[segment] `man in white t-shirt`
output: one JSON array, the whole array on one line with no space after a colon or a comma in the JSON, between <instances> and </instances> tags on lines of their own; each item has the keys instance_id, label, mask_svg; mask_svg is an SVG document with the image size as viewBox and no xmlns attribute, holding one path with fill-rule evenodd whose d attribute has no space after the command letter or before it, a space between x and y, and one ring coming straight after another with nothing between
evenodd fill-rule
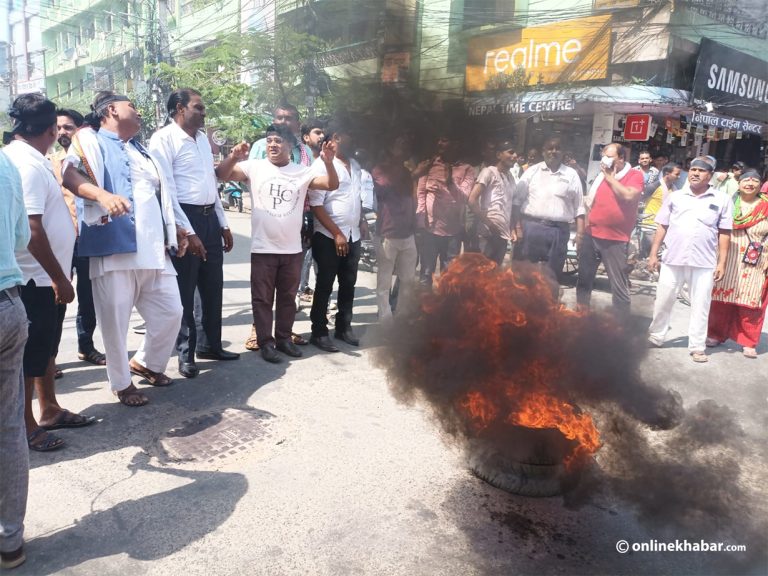
<instances>
[{"instance_id":1,"label":"man in white t-shirt","mask_svg":"<svg viewBox=\"0 0 768 576\"><path fill-rule=\"evenodd\" d=\"M72 257L76 236L69 211L54 174L52 164L44 155L53 144L57 137L55 105L40 94L25 94L16 99L9 113L14 123L12 133L14 140L3 150L21 174L23 194L31 232L31 240L26 248L16 251L16 259L23 276L21 295L29 322L29 337L25 346L23 364L26 394L25 421L29 449L37 451L50 451L64 446L63 440L46 431L62 428L79 427L92 424L96 419L72 413L60 407L56 399L54 383L55 358L61 336L66 305L74 300L74 291L70 279ZM36 421L32 408L33 391L37 391L41 420Z\"/></svg>"},{"instance_id":2,"label":"man in white t-shirt","mask_svg":"<svg viewBox=\"0 0 768 576\"><path fill-rule=\"evenodd\" d=\"M318 170L291 162L290 153L295 144L295 138L291 131L280 125L270 125L266 132L266 159L247 160L248 148L246 144L240 145L215 169L220 180L248 181L251 189L252 208L251 261L251 289L254 324L262 357L268 362L277 363L282 360L277 350L291 357L301 357L303 352L290 340L296 310L294 301L300 278L302 260L301 229L303 221L303 209L308 189L334 190L338 185L338 178L333 163L336 145L330 142L324 144L320 157L327 173L318 174ZM272 305L275 301L275 328L273 337Z\"/></svg>"},{"instance_id":3,"label":"man in white t-shirt","mask_svg":"<svg viewBox=\"0 0 768 576\"><path fill-rule=\"evenodd\" d=\"M496 165L486 166L481 170L469 197L469 208L477 217L479 222L478 229L481 252L500 266L506 253L508 241L517 239L511 222L512 212L512 202L515 189L515 182L511 170L518 158L511 141L503 141L495 144Z\"/></svg>"}]
</instances>

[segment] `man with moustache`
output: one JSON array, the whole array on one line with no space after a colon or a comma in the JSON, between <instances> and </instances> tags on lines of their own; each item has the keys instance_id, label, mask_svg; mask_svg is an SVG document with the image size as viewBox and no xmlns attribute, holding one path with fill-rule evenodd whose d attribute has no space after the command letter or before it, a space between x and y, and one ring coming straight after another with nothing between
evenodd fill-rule
<instances>
[{"instance_id":1,"label":"man with moustache","mask_svg":"<svg viewBox=\"0 0 768 576\"><path fill-rule=\"evenodd\" d=\"M204 130L206 110L199 92L189 88L172 91L167 102L167 110L172 122L154 133L150 140L149 151L157 159L167 178L168 192L178 203L188 222L182 224L187 231L188 248L185 256L172 258L184 311L181 326L176 343L180 374L187 378L195 378L199 371L194 359L237 360L240 354L224 350L221 343L222 321L223 267L224 253L230 252L233 246L233 236L228 225L218 192L211 147ZM199 291L202 313L201 317L202 333L197 333L194 311L195 290Z\"/></svg>"},{"instance_id":2,"label":"man with moustache","mask_svg":"<svg viewBox=\"0 0 768 576\"><path fill-rule=\"evenodd\" d=\"M44 156L56 140L56 106L39 93L19 95L8 112L13 122L12 141L3 150L20 174L24 201L31 234L29 244L14 254L23 276L20 296L26 310L29 336L24 349L23 366L25 386L25 422L29 450L48 451L63 447L64 441L47 431L91 425L96 419L73 413L62 408L57 401L54 383L55 358L61 338L66 305L74 299L74 290L70 280L75 234L70 215L49 160ZM36 420L32 407L33 393L38 395L40 421Z\"/></svg>"},{"instance_id":3,"label":"man with moustache","mask_svg":"<svg viewBox=\"0 0 768 576\"><path fill-rule=\"evenodd\" d=\"M78 305L76 320L76 326L78 341L78 358L95 365L106 365L106 356L95 348L93 337L97 323L93 300L92 289L89 273L89 259L78 255L78 243L76 240L74 249L72 265L77 277L76 289ZM63 162L67 155L74 135L82 126L84 122L83 116L78 111L67 109L58 109L57 114L57 141L61 149L50 156L57 180L61 186L62 182L61 170ZM82 201L63 186L62 190L72 218L76 233L79 233L79 214L82 210Z\"/></svg>"},{"instance_id":4,"label":"man with moustache","mask_svg":"<svg viewBox=\"0 0 768 576\"><path fill-rule=\"evenodd\" d=\"M262 356L267 362L276 363L283 361L278 351L290 357L302 357L302 352L292 341L291 336L295 313L294 299L299 283L302 259L301 232L303 207L308 190L333 190L339 185L334 163L335 143L324 143L319 160L327 172L319 176L317 169L290 163L290 152L295 144L293 133L283 125L270 125L265 133L267 159L239 161L247 157L247 145L237 146L230 157L220 163L215 171L221 180L248 181L252 191L251 293L254 323ZM273 303L275 303L275 329L273 337Z\"/></svg>"},{"instance_id":5,"label":"man with moustache","mask_svg":"<svg viewBox=\"0 0 768 576\"><path fill-rule=\"evenodd\" d=\"M304 209L302 232L303 260L299 290L297 297L297 310L300 309L302 301L311 302L314 291L310 285L310 276L313 265L311 242L314 226L312 211L307 201ZM316 118L310 120L301 126L302 142L310 148L314 161L319 157L325 137L324 133L325 123Z\"/></svg>"},{"instance_id":6,"label":"man with moustache","mask_svg":"<svg viewBox=\"0 0 768 576\"><path fill-rule=\"evenodd\" d=\"M531 262L545 264L555 279L560 280L567 253L567 248L570 235L570 224L575 218L577 234L583 234L584 226L584 216L579 214L583 199L582 185L577 172L562 163L563 154L559 138L549 138L542 148L544 161L529 167L518 182L515 194L515 221L521 221L523 235L521 245L522 258Z\"/></svg>"},{"instance_id":7,"label":"man with moustache","mask_svg":"<svg viewBox=\"0 0 768 576\"><path fill-rule=\"evenodd\" d=\"M628 245L631 234L636 224L638 207L643 189L643 177L640 171L632 168L626 160L626 149L619 144L609 144L603 150L603 159L601 163L601 173L594 181L579 213L587 215L587 225L583 235L576 238L579 262L579 271L577 283L577 301L579 306L586 309L590 306L591 295L599 261L603 261L610 283L614 310L621 321L629 320L630 313L630 303L629 278L627 268Z\"/></svg>"},{"instance_id":8,"label":"man with moustache","mask_svg":"<svg viewBox=\"0 0 768 576\"><path fill-rule=\"evenodd\" d=\"M653 318L649 330L649 342L652 346L661 347L670 325L671 312L678 294L684 283L689 286L691 311L688 332L688 350L694 362L708 362L705 349L713 283L723 278L733 222L733 206L731 198L711 186L710 182L714 168L705 157L698 157L692 161L688 174L688 185L681 190L668 196L656 217L657 231L653 241L648 265L651 270L661 268L657 287ZM661 267L657 255L663 242L666 246Z\"/></svg>"},{"instance_id":9,"label":"man with moustache","mask_svg":"<svg viewBox=\"0 0 768 576\"><path fill-rule=\"evenodd\" d=\"M82 253L90 257L90 269L96 313L102 331L107 359L107 373L111 389L122 404L132 407L145 405L150 400L131 382L131 374L135 374L153 386L167 386L173 382L164 372L179 332L183 310L170 254L183 255L187 246L186 231L176 224L177 218L165 175L143 146L134 139L141 129L141 116L129 98L111 91L97 93L91 108L99 123L99 130L83 129L74 136L63 174L64 185L85 200L80 242ZM126 352L129 321L134 306L146 322L146 335L134 357L129 361Z\"/></svg>"}]
</instances>

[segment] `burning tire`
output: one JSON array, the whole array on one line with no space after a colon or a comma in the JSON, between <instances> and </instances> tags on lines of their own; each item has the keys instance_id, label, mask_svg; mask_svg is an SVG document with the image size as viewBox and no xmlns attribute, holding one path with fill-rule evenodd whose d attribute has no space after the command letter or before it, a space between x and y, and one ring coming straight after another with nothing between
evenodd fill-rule
<instances>
[{"instance_id":1,"label":"burning tire","mask_svg":"<svg viewBox=\"0 0 768 576\"><path fill-rule=\"evenodd\" d=\"M572 454L575 443L565 438L559 431L552 429L537 429L515 426L506 426L502 436L498 435L498 431L491 431L483 438L471 439L467 446L467 460L469 468L474 475L500 489L522 496L543 497L559 495L575 484L575 480L581 467L581 463L572 463L566 466L566 461Z\"/></svg>"}]
</instances>

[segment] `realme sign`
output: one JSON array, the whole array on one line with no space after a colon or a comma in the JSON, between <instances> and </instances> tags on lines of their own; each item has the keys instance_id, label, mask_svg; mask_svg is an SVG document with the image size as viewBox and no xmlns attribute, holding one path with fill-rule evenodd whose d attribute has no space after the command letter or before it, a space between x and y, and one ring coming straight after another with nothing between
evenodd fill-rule
<instances>
[{"instance_id":1,"label":"realme sign","mask_svg":"<svg viewBox=\"0 0 768 576\"><path fill-rule=\"evenodd\" d=\"M495 76L512 74L521 67L529 77L529 85L598 79L606 77L609 58L610 38L610 15L559 22L555 24L522 29L512 34L472 38L468 45L468 62L466 72L467 91L487 91L489 80Z\"/></svg>"}]
</instances>

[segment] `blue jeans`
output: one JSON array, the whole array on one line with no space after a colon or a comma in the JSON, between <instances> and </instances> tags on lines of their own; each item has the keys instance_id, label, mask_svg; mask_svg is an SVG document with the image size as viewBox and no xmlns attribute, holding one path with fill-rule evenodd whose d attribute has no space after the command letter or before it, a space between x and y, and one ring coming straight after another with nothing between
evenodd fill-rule
<instances>
[{"instance_id":1,"label":"blue jeans","mask_svg":"<svg viewBox=\"0 0 768 576\"><path fill-rule=\"evenodd\" d=\"M24 383L22 369L22 361L27 335L27 317L24 306L15 288L8 291L0 291L0 552L12 552L19 548L23 541L23 522L26 510L29 466L24 415Z\"/></svg>"}]
</instances>

